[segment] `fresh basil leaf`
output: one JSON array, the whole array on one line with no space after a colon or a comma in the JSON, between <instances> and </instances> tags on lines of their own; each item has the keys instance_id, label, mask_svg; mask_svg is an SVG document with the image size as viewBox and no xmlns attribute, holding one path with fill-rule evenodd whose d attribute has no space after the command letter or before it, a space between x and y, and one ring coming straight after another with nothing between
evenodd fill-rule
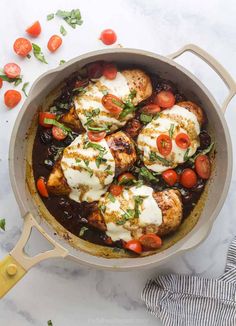
<instances>
[{"instance_id":1,"label":"fresh basil leaf","mask_svg":"<svg viewBox=\"0 0 236 326\"><path fill-rule=\"evenodd\" d=\"M85 143L84 147L85 149L90 148L92 148L98 150L100 152L105 152L106 150L107 149L99 144L90 142L86 142L88 143Z\"/></svg>"},{"instance_id":2,"label":"fresh basil leaf","mask_svg":"<svg viewBox=\"0 0 236 326\"><path fill-rule=\"evenodd\" d=\"M114 196L110 193L108 195L109 200L113 203L115 203L115 199L116 200Z\"/></svg>"},{"instance_id":3,"label":"fresh basil leaf","mask_svg":"<svg viewBox=\"0 0 236 326\"><path fill-rule=\"evenodd\" d=\"M145 125L146 124L152 121L153 117L153 116L147 114L141 113L140 117L141 123L142 121Z\"/></svg>"},{"instance_id":4,"label":"fresh basil leaf","mask_svg":"<svg viewBox=\"0 0 236 326\"><path fill-rule=\"evenodd\" d=\"M105 131L109 131L109 130L108 126L101 127L97 127L89 126L88 124L87 129L90 131L98 131L96 132Z\"/></svg>"},{"instance_id":5,"label":"fresh basil leaf","mask_svg":"<svg viewBox=\"0 0 236 326\"><path fill-rule=\"evenodd\" d=\"M187 148L187 149L184 155L184 161L187 161L189 158L189 154L190 148Z\"/></svg>"},{"instance_id":6,"label":"fresh basil leaf","mask_svg":"<svg viewBox=\"0 0 236 326\"><path fill-rule=\"evenodd\" d=\"M42 52L41 53L41 49L40 46L34 43L32 43L33 51L33 53L36 58L37 59L42 62L46 64L48 64L48 63L45 58Z\"/></svg>"},{"instance_id":7,"label":"fresh basil leaf","mask_svg":"<svg viewBox=\"0 0 236 326\"><path fill-rule=\"evenodd\" d=\"M209 153L210 153L214 146L214 142L212 142L206 149L202 150L193 156L194 157L189 158L189 161L193 163L195 162L196 158L200 155L205 155Z\"/></svg>"},{"instance_id":8,"label":"fresh basil leaf","mask_svg":"<svg viewBox=\"0 0 236 326\"><path fill-rule=\"evenodd\" d=\"M63 25L61 25L60 29L60 33L64 36L68 35L67 34L67 32Z\"/></svg>"},{"instance_id":9,"label":"fresh basil leaf","mask_svg":"<svg viewBox=\"0 0 236 326\"><path fill-rule=\"evenodd\" d=\"M175 127L174 123L173 125L172 123L169 130L169 135L171 139L173 136L174 131Z\"/></svg>"},{"instance_id":10,"label":"fresh basil leaf","mask_svg":"<svg viewBox=\"0 0 236 326\"><path fill-rule=\"evenodd\" d=\"M27 82L23 84L22 91L25 95L27 98L28 96L26 92L26 89L29 84L29 82Z\"/></svg>"},{"instance_id":11,"label":"fresh basil leaf","mask_svg":"<svg viewBox=\"0 0 236 326\"><path fill-rule=\"evenodd\" d=\"M84 234L88 229L88 228L84 226L82 227L81 228L79 232L79 237L82 237Z\"/></svg>"},{"instance_id":12,"label":"fresh basil leaf","mask_svg":"<svg viewBox=\"0 0 236 326\"><path fill-rule=\"evenodd\" d=\"M66 61L62 59L61 61L60 59L59 65L63 65Z\"/></svg>"},{"instance_id":13,"label":"fresh basil leaf","mask_svg":"<svg viewBox=\"0 0 236 326\"><path fill-rule=\"evenodd\" d=\"M0 227L4 232L5 230L6 220L4 219L0 219Z\"/></svg>"},{"instance_id":14,"label":"fresh basil leaf","mask_svg":"<svg viewBox=\"0 0 236 326\"><path fill-rule=\"evenodd\" d=\"M19 85L22 81L22 76L20 76L15 78L11 78L7 77L4 73L4 75L0 75L0 77L2 80L10 83L14 83L15 86Z\"/></svg>"},{"instance_id":15,"label":"fresh basil leaf","mask_svg":"<svg viewBox=\"0 0 236 326\"><path fill-rule=\"evenodd\" d=\"M14 83L15 86L17 86L22 83L22 78L17 78L15 82Z\"/></svg>"},{"instance_id":16,"label":"fresh basil leaf","mask_svg":"<svg viewBox=\"0 0 236 326\"><path fill-rule=\"evenodd\" d=\"M67 133L72 131L71 129L65 126L54 119L52 119L44 118L44 123L49 124L55 125L56 126L62 129L64 133Z\"/></svg>"},{"instance_id":17,"label":"fresh basil leaf","mask_svg":"<svg viewBox=\"0 0 236 326\"><path fill-rule=\"evenodd\" d=\"M71 27L75 29L77 25L81 25L83 22L81 18L81 14L79 9L74 9L70 11L68 11L58 10L56 14L59 17L63 18Z\"/></svg>"},{"instance_id":18,"label":"fresh basil leaf","mask_svg":"<svg viewBox=\"0 0 236 326\"><path fill-rule=\"evenodd\" d=\"M54 13L49 14L47 16L47 20L49 21L53 19L54 19Z\"/></svg>"},{"instance_id":19,"label":"fresh basil leaf","mask_svg":"<svg viewBox=\"0 0 236 326\"><path fill-rule=\"evenodd\" d=\"M150 182L151 181L153 181L158 182L158 178L157 178L145 167L141 167L139 172L139 176L143 177L145 179Z\"/></svg>"},{"instance_id":20,"label":"fresh basil leaf","mask_svg":"<svg viewBox=\"0 0 236 326\"><path fill-rule=\"evenodd\" d=\"M171 164L171 162L155 153L156 152L151 151L149 156L149 160L153 162L157 160L158 160L167 166L170 166Z\"/></svg>"}]
</instances>

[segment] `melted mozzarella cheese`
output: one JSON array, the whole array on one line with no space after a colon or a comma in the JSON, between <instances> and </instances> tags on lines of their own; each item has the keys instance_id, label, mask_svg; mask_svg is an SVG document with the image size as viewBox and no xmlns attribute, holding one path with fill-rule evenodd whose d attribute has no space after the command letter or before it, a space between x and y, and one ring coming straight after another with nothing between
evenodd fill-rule
<instances>
[{"instance_id":1,"label":"melted mozzarella cheese","mask_svg":"<svg viewBox=\"0 0 236 326\"><path fill-rule=\"evenodd\" d=\"M69 197L75 201L80 202L85 201L89 202L96 201L107 191L108 186L112 183L115 173L115 162L107 143L105 139L95 143L90 142L86 134L78 136L69 146L65 148L62 156L61 165L64 175L71 190ZM95 144L95 146L99 146L99 150L95 148L86 146L88 145ZM102 160L100 163L99 155L102 155Z\"/></svg>"},{"instance_id":2,"label":"melted mozzarella cheese","mask_svg":"<svg viewBox=\"0 0 236 326\"><path fill-rule=\"evenodd\" d=\"M126 78L121 74L123 73L118 72L116 78L112 80L107 79L103 76L98 79L93 83L90 83L85 89L85 93L74 97L74 101L76 112L83 126L87 131L88 127L88 121L92 119L93 121L93 126L97 127L101 127L108 126L112 132L123 126L133 115L128 115L121 121L105 108L102 104L102 98L106 92L107 93L112 94L123 100L127 99L130 93L130 90Z\"/></svg>"},{"instance_id":3,"label":"melted mozzarella cheese","mask_svg":"<svg viewBox=\"0 0 236 326\"><path fill-rule=\"evenodd\" d=\"M153 196L153 188L144 185L140 187L134 186L128 189L124 189L121 195L112 197L108 192L100 199L99 204L100 207L104 207L104 210L101 210L107 227L106 233L114 241L121 239L125 241L132 239L132 232L140 228L145 228L146 226L153 225L159 226L162 222L162 212ZM135 209L140 213L136 217ZM137 199L139 203L137 207Z\"/></svg>"},{"instance_id":4,"label":"melted mozzarella cheese","mask_svg":"<svg viewBox=\"0 0 236 326\"><path fill-rule=\"evenodd\" d=\"M169 168L173 168L182 163L189 157L191 157L196 151L199 145L198 136L200 132L200 127L195 115L184 108L175 105L173 108L163 111L157 119L154 118L151 122L144 127L138 137L137 144L138 142L138 147L143 153L143 161L146 167L158 173L161 173ZM160 154L158 150L156 140L162 134L171 135L171 129L172 131L172 152L166 157ZM188 149L183 149L177 146L174 138L180 133L184 133L188 135L191 141L191 143Z\"/></svg>"}]
</instances>

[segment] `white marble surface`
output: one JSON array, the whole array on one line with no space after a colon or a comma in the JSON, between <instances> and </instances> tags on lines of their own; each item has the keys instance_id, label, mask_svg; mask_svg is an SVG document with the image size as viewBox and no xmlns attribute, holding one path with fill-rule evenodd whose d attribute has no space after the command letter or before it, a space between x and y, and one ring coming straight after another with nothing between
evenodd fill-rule
<instances>
[{"instance_id":1,"label":"white marble surface","mask_svg":"<svg viewBox=\"0 0 236 326\"><path fill-rule=\"evenodd\" d=\"M175 51L186 43L195 43L211 53L231 72L232 76L236 79L236 66L235 62L236 52L236 6L234 0L163 1L159 0L101 1L69 0L40 1L18 0L0 0L1 19L0 24L0 66L13 60L21 64L25 80L32 83L36 77L48 69L57 66L61 59L67 60L79 54L104 47L97 39L100 31L105 28L113 28L117 31L119 43L126 47L142 48L165 55ZM144 305L139 298L146 279L159 273L190 273L213 277L218 275L223 271L228 243L236 233L236 203L235 199L236 183L236 171L234 170L230 191L224 206L208 238L197 248L167 263L160 268L143 271L116 273L88 269L71 262L60 260L47 261L32 269L28 274L0 303L0 326L23 326L33 325L42 326L47 325L47 320L52 319L54 326L99 325L162 325L156 319L147 313ZM10 136L15 119L20 109L20 105L10 112L3 105L3 93L7 85L0 92L0 216L6 218L6 232L0 232L0 259L16 244L22 225L22 221L11 188L8 173L8 149ZM12 45L15 38L24 35L24 28L36 19L40 20L44 31L36 42L41 44L49 62L47 66L33 59L29 61L17 58L12 51ZM46 42L50 35L58 32L60 20L46 21L46 15L59 9L72 9L77 7L81 8L84 24L79 28L73 30L66 26L68 33L60 50L54 54L47 53ZM226 91L219 79L196 60L184 55L179 61L191 69L200 79L204 81L219 101L223 100ZM226 116L235 150L236 144L236 112L234 107L236 103L235 98L229 105ZM38 242L36 238L30 245L34 247Z\"/></svg>"}]
</instances>

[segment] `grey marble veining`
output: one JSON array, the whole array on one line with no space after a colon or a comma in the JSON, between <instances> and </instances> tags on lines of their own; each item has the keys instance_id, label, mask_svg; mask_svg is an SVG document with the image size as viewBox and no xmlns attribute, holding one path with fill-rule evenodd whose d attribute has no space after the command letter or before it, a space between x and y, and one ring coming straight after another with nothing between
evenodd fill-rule
<instances>
[{"instance_id":1,"label":"grey marble veining","mask_svg":"<svg viewBox=\"0 0 236 326\"><path fill-rule=\"evenodd\" d=\"M215 56L230 72L236 79L236 66L235 62L236 52L236 6L234 0L189 1L135 0L98 1L72 0L67 2L60 0L37 2L26 0L17 1L11 0L1 0L0 5L0 12L4 13L0 22L0 66L12 61L20 63L25 81L33 82L35 78L50 68L56 67L61 59L67 60L79 54L104 47L98 40L99 32L105 28L114 28L118 35L118 42L124 46L144 49L164 55L175 51L186 43L195 43ZM176 257L160 267L139 271L116 273L86 268L70 261L57 259L44 262L30 271L26 276L0 303L0 326L42 326L47 325L47 320L51 319L54 326L101 325L162 325L156 319L147 313L144 305L140 298L141 291L146 281L159 273L175 273L194 274L207 277L217 277L224 269L227 248L230 241L236 233L236 203L235 199L236 183L236 174L234 169L230 191L224 206L209 236L200 246L181 256ZM0 90L0 216L7 219L6 232L0 232L0 259L13 247L21 233L22 223L18 208L11 189L8 173L8 149L11 131L20 107L8 111L3 104L3 94L7 86ZM24 35L24 29L36 19L40 20L43 30L42 35L35 42L41 45L50 64L45 65L32 58L28 61L16 57L12 50L12 45L15 38ZM84 21L83 25L75 30L72 30L64 24L68 32L60 50L54 54L49 54L45 44L52 34L59 33L60 20L46 21L46 15L59 9L71 9L77 7L81 9ZM215 74L192 56L186 55L178 60L206 84L219 102L222 102L227 92ZM230 130L234 151L236 147L236 122L235 98L230 104L226 113L226 119ZM34 240L29 244L34 247Z\"/></svg>"}]
</instances>

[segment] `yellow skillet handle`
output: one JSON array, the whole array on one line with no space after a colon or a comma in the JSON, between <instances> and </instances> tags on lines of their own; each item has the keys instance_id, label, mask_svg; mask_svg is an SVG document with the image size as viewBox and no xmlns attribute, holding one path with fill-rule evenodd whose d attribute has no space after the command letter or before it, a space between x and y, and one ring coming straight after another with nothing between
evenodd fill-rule
<instances>
[{"instance_id":1,"label":"yellow skillet handle","mask_svg":"<svg viewBox=\"0 0 236 326\"><path fill-rule=\"evenodd\" d=\"M0 299L22 278L31 267L43 260L55 257L66 257L68 254L68 250L64 248L51 238L43 229L37 222L30 213L27 213L24 218L24 224L23 231L19 240L15 247L0 263ZM45 252L40 253L32 257L28 256L24 250L24 248L30 236L33 226L52 244L54 248Z\"/></svg>"},{"instance_id":2,"label":"yellow skillet handle","mask_svg":"<svg viewBox=\"0 0 236 326\"><path fill-rule=\"evenodd\" d=\"M178 57L184 53L185 52L190 52L194 54L200 58L208 64L218 75L224 82L227 87L229 91L229 93L223 103L222 108L223 113L224 113L230 101L236 93L236 84L234 80L224 67L213 57L208 53L204 50L197 46L193 44L188 44L176 52L169 55L167 56L171 59L174 59Z\"/></svg>"}]
</instances>

